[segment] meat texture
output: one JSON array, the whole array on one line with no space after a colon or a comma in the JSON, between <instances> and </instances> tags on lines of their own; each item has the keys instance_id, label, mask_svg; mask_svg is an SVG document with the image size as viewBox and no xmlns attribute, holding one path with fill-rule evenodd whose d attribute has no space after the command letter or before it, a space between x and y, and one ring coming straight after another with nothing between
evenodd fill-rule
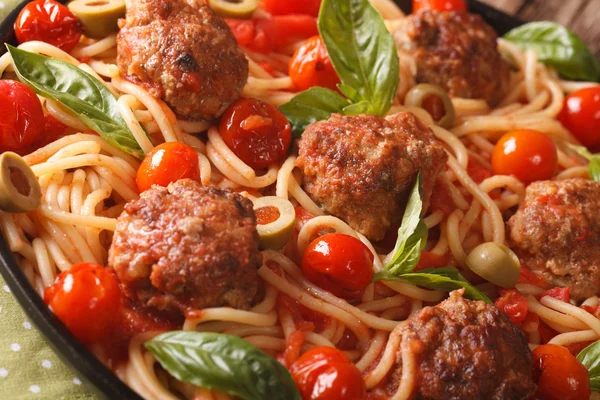
<instances>
[{"instance_id":1,"label":"meat texture","mask_svg":"<svg viewBox=\"0 0 600 400\"><path fill-rule=\"evenodd\" d=\"M128 297L135 299L145 306L163 310L173 311L223 306L245 309L249 308L257 290L257 270L262 260L252 203L238 194L231 191L212 187L203 187L196 181L185 179L171 184L167 187L154 186L140 195L140 199L129 202L118 221L109 255L109 264L116 272Z\"/></svg>"},{"instance_id":2,"label":"meat texture","mask_svg":"<svg viewBox=\"0 0 600 400\"><path fill-rule=\"evenodd\" d=\"M443 12L426 10L408 16L394 33L400 57L412 60L416 69L416 82L435 84L445 89L453 97L483 99L491 106L496 105L504 96L509 86L510 74L510 67L502 58L497 49L497 34L480 16L464 12Z\"/></svg>"},{"instance_id":3,"label":"meat texture","mask_svg":"<svg viewBox=\"0 0 600 400\"><path fill-rule=\"evenodd\" d=\"M381 240L390 227L398 228L409 194L420 170L423 182L421 195L426 210L437 177L444 167L447 157L444 148L436 139L430 129L411 113L403 112L383 118L371 115L343 116L335 113L329 120L314 123L307 127L299 142L299 154L296 164L304 172L304 188L314 201L320 204L326 211L343 219L352 227L372 240Z\"/></svg>"},{"instance_id":4,"label":"meat texture","mask_svg":"<svg viewBox=\"0 0 600 400\"><path fill-rule=\"evenodd\" d=\"M128 0L126 19L120 21L121 29L117 37L118 53L117 61L120 73L123 77L146 88L154 97L164 100L180 118L192 120L212 120L220 116L229 105L239 98L248 76L248 62L224 20L218 16L201 0Z\"/></svg>"},{"instance_id":5,"label":"meat texture","mask_svg":"<svg viewBox=\"0 0 600 400\"><path fill-rule=\"evenodd\" d=\"M414 356L415 362L413 374L417 378L412 388L413 398L424 400L510 400L529 399L536 389L531 373L533 361L533 357L523 332L511 323L505 313L493 305L478 301L467 300L462 297L463 290L450 293L450 298L434 307L426 307L411 317L402 330L402 342L397 354L396 363L383 387L391 397L397 390L401 380L403 365L403 349Z\"/></svg>"},{"instance_id":6,"label":"meat texture","mask_svg":"<svg viewBox=\"0 0 600 400\"><path fill-rule=\"evenodd\" d=\"M510 230L511 245L523 264L545 280L552 287L568 287L572 289L571 294L573 299L582 300L600 293L600 183L584 179L577 178L557 181L541 181L533 183L527 187L525 200L517 212L507 223Z\"/></svg>"}]
</instances>

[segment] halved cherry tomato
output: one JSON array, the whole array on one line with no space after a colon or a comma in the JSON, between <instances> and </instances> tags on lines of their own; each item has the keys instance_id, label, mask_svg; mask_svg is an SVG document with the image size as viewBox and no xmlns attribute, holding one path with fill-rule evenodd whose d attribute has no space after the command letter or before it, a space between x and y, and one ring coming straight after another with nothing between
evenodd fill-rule
<instances>
[{"instance_id":1,"label":"halved cherry tomato","mask_svg":"<svg viewBox=\"0 0 600 400\"><path fill-rule=\"evenodd\" d=\"M320 86L335 90L340 82L340 80L331 62L324 44L320 36L313 36L307 40L297 49L290 62L289 67L289 75L297 89L304 90L314 86Z\"/></svg>"},{"instance_id":2,"label":"halved cherry tomato","mask_svg":"<svg viewBox=\"0 0 600 400\"><path fill-rule=\"evenodd\" d=\"M290 124L283 114L275 107L259 100L243 98L231 105L225 112L222 117L219 128L219 132L225 143L240 159L253 168L258 169L264 168L283 159L287 155L291 142L291 128Z\"/></svg>"},{"instance_id":3,"label":"halved cherry tomato","mask_svg":"<svg viewBox=\"0 0 600 400\"><path fill-rule=\"evenodd\" d=\"M40 101L31 88L17 81L9 80L0 80L0 153L7 151L24 152L41 134L44 127L44 114Z\"/></svg>"},{"instance_id":4,"label":"halved cherry tomato","mask_svg":"<svg viewBox=\"0 0 600 400\"><path fill-rule=\"evenodd\" d=\"M330 233L317 238L307 246L302 259L302 270L306 279L337 296L350 300L360 298L366 288L372 279L374 256L360 240L348 235L336 233Z\"/></svg>"},{"instance_id":5,"label":"halved cherry tomato","mask_svg":"<svg viewBox=\"0 0 600 400\"><path fill-rule=\"evenodd\" d=\"M413 0L413 14L421 10L427 10L427 9L439 11L467 11L467 8L465 0Z\"/></svg>"},{"instance_id":6,"label":"halved cherry tomato","mask_svg":"<svg viewBox=\"0 0 600 400\"><path fill-rule=\"evenodd\" d=\"M537 397L550 400L574 400L589 399L591 393L590 388L589 375L586 369L567 349L561 346L547 344L538 347L533 350L534 361L533 372L533 376L538 386Z\"/></svg>"},{"instance_id":7,"label":"halved cherry tomato","mask_svg":"<svg viewBox=\"0 0 600 400\"><path fill-rule=\"evenodd\" d=\"M548 290L538 297L540 298L545 296L549 296L562 301L568 303L570 302L571 294L571 288L562 288L556 287L549 290Z\"/></svg>"},{"instance_id":8,"label":"halved cherry tomato","mask_svg":"<svg viewBox=\"0 0 600 400\"><path fill-rule=\"evenodd\" d=\"M53 0L37 0L30 3L20 12L15 23L15 31L19 44L30 41L42 41L55 46L67 52L71 51L79 41L82 34L82 28L79 19L65 6Z\"/></svg>"},{"instance_id":9,"label":"halved cherry tomato","mask_svg":"<svg viewBox=\"0 0 600 400\"><path fill-rule=\"evenodd\" d=\"M540 132L533 130L524 129L512 131L504 135L497 143L492 154L492 167L495 175L512 175L524 183L527 184L535 181L549 179L555 174L557 167L557 151L554 142L547 136Z\"/></svg>"},{"instance_id":10,"label":"halved cherry tomato","mask_svg":"<svg viewBox=\"0 0 600 400\"><path fill-rule=\"evenodd\" d=\"M254 38L255 34L255 28L253 20L245 19L225 18L225 20L233 34L239 46L247 46L251 43Z\"/></svg>"},{"instance_id":11,"label":"halved cherry tomato","mask_svg":"<svg viewBox=\"0 0 600 400\"><path fill-rule=\"evenodd\" d=\"M263 5L264 9L273 15L303 14L309 14L317 18L319 11L322 0L305 0L301 1L295 0L263 0Z\"/></svg>"},{"instance_id":12,"label":"halved cherry tomato","mask_svg":"<svg viewBox=\"0 0 600 400\"><path fill-rule=\"evenodd\" d=\"M102 266L90 263L81 263L73 266L68 270L61 273L52 285L45 289L44 301L54 313L67 327L76 338L86 345L96 342L111 332L117 310L120 304L121 294L118 282L115 276Z\"/></svg>"},{"instance_id":13,"label":"halved cherry tomato","mask_svg":"<svg viewBox=\"0 0 600 400\"><path fill-rule=\"evenodd\" d=\"M505 312L513 324L519 326L525 319L529 310L529 304L523 295L515 289L511 289L509 290L501 290L501 296L495 302L496 306Z\"/></svg>"},{"instance_id":14,"label":"halved cherry tomato","mask_svg":"<svg viewBox=\"0 0 600 400\"><path fill-rule=\"evenodd\" d=\"M290 368L290 372L294 381L304 400L362 400L367 398L366 387L360 372L345 354L336 348L326 347L315 347L302 355Z\"/></svg>"},{"instance_id":15,"label":"halved cherry tomato","mask_svg":"<svg viewBox=\"0 0 600 400\"><path fill-rule=\"evenodd\" d=\"M585 146L589 148L594 152L600 151L600 87L596 87L586 88L572 93L565 97L563 108L558 116L559 121Z\"/></svg>"},{"instance_id":16,"label":"halved cherry tomato","mask_svg":"<svg viewBox=\"0 0 600 400\"><path fill-rule=\"evenodd\" d=\"M167 142L155 147L151 152L147 153L138 170L136 178L136 184L140 193L148 189L153 185L165 186L180 179L188 178L190 179L199 180L199 166L197 153L189 146L182 143L174 142Z\"/></svg>"}]
</instances>

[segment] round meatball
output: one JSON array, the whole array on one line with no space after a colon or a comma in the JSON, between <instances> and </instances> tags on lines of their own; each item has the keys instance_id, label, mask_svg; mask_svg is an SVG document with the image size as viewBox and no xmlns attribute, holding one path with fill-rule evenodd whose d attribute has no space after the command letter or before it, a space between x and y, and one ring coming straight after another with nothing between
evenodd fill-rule
<instances>
[{"instance_id":1,"label":"round meatball","mask_svg":"<svg viewBox=\"0 0 600 400\"><path fill-rule=\"evenodd\" d=\"M326 211L343 219L354 229L375 241L383 239L388 229L400 224L408 197L418 174L421 170L423 185L421 195L426 210L437 175L444 169L447 158L444 148L436 139L430 129L411 113L403 112L383 118L371 115L343 116L335 113L330 119L309 125L299 141L299 154L296 164L304 172L304 188L314 201L320 204Z\"/></svg>"},{"instance_id":2,"label":"round meatball","mask_svg":"<svg viewBox=\"0 0 600 400\"><path fill-rule=\"evenodd\" d=\"M228 106L239 98L248 76L248 63L226 23L200 0L175 0L171 1L133 0L128 2L126 21L121 20L121 29L117 37L118 53L117 61L121 75L127 79L144 87L155 97L164 100L180 118L192 120L212 120L220 116Z\"/></svg>"},{"instance_id":3,"label":"round meatball","mask_svg":"<svg viewBox=\"0 0 600 400\"><path fill-rule=\"evenodd\" d=\"M411 317L402 329L402 342L397 354L395 366L389 376L384 388L390 395L397 391L402 375L403 347L415 357L413 396L419 399L436 400L455 399L453 400L529 399L536 389L531 373L533 361L533 357L523 332L511 323L505 313L493 305L478 301L467 300L462 297L463 290L450 293L450 298L434 307L426 307Z\"/></svg>"},{"instance_id":4,"label":"round meatball","mask_svg":"<svg viewBox=\"0 0 600 400\"><path fill-rule=\"evenodd\" d=\"M138 300L142 305L163 310L185 310L221 306L228 306L244 309L249 308L257 290L257 271L262 259L259 249L259 238L256 229L256 220L251 202L234 192L213 187L204 187L196 181L184 179L171 184L167 187L154 186L140 195L140 199L128 203L118 220L109 254L109 264L116 272L128 297Z\"/></svg>"},{"instance_id":5,"label":"round meatball","mask_svg":"<svg viewBox=\"0 0 600 400\"><path fill-rule=\"evenodd\" d=\"M524 265L546 281L551 287L570 287L572 298L579 301L600 293L600 184L589 180L576 178L558 181L541 181L533 183L527 187L525 200L516 213L508 222L512 247Z\"/></svg>"},{"instance_id":6,"label":"round meatball","mask_svg":"<svg viewBox=\"0 0 600 400\"><path fill-rule=\"evenodd\" d=\"M464 12L423 11L407 17L394 34L400 56L414 61L417 83L428 83L437 85L445 89L453 97L484 99L490 106L496 105L504 96L508 88L510 77L510 67L502 58L497 49L497 34L480 16Z\"/></svg>"}]
</instances>

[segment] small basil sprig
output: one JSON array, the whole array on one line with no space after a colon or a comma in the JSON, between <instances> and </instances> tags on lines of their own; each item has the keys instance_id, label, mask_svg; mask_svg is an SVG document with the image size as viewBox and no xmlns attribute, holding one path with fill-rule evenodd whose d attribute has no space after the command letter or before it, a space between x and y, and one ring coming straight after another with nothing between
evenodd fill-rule
<instances>
[{"instance_id":1,"label":"small basil sprig","mask_svg":"<svg viewBox=\"0 0 600 400\"><path fill-rule=\"evenodd\" d=\"M96 132L109 143L125 151L138 157L143 156L143 152L121 115L118 108L117 99L98 79L67 62L19 49L12 46L6 45L12 57L16 73L21 81L43 97L57 101L70 111L76 114L87 127Z\"/></svg>"},{"instance_id":2,"label":"small basil sprig","mask_svg":"<svg viewBox=\"0 0 600 400\"><path fill-rule=\"evenodd\" d=\"M590 380L590 387L592 391L600 391L600 341L596 341L585 348L578 354L577 358L583 365L588 371Z\"/></svg>"},{"instance_id":3,"label":"small basil sprig","mask_svg":"<svg viewBox=\"0 0 600 400\"><path fill-rule=\"evenodd\" d=\"M279 107L280 111L286 116L292 125L294 136L298 138L310 123L329 118L334 113L342 113L346 115L366 114L385 115L391 106L395 96L399 82L399 62L394 39L387 29L381 16L368 0L323 0L318 19L319 31L332 63L342 83L338 87L340 91L347 99L332 90L323 88L313 88L297 95L289 102Z\"/></svg>"},{"instance_id":4,"label":"small basil sprig","mask_svg":"<svg viewBox=\"0 0 600 400\"><path fill-rule=\"evenodd\" d=\"M449 291L464 288L466 297L475 300L481 300L491 304L490 299L470 284L455 267L447 267L414 271L419 262L421 253L427 242L428 230L421 216L423 207L420 195L421 181L420 173L410 195L398 234L398 238L391 258L381 271L374 275L373 281L383 280L388 281L402 281L430 289L436 289Z\"/></svg>"},{"instance_id":5,"label":"small basil sprig","mask_svg":"<svg viewBox=\"0 0 600 400\"><path fill-rule=\"evenodd\" d=\"M280 363L243 339L233 336L214 333L206 333L182 331L173 331L162 334L143 344L170 374L178 380L209 389L215 389L246 400L301 400L301 397L289 373Z\"/></svg>"},{"instance_id":6,"label":"small basil sprig","mask_svg":"<svg viewBox=\"0 0 600 400\"><path fill-rule=\"evenodd\" d=\"M570 148L589 161L589 176L593 181L600 182L600 154L592 154L586 147L569 144L569 148Z\"/></svg>"},{"instance_id":7,"label":"small basil sprig","mask_svg":"<svg viewBox=\"0 0 600 400\"><path fill-rule=\"evenodd\" d=\"M503 38L512 42L522 49L534 49L540 61L555 68L561 75L569 79L592 81L598 81L600 77L600 65L598 61L580 38L568 29L559 24L552 22L531 22L509 31Z\"/></svg>"}]
</instances>

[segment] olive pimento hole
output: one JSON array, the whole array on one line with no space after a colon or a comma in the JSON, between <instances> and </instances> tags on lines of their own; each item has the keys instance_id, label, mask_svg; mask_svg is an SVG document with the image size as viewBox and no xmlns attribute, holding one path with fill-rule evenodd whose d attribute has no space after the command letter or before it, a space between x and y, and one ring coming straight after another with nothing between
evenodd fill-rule
<instances>
[{"instance_id":1,"label":"olive pimento hole","mask_svg":"<svg viewBox=\"0 0 600 400\"><path fill-rule=\"evenodd\" d=\"M278 220L280 217L280 213L277 207L273 206L266 206L254 210L257 220L257 224L262 225L266 225L273 222Z\"/></svg>"},{"instance_id":2,"label":"olive pimento hole","mask_svg":"<svg viewBox=\"0 0 600 400\"><path fill-rule=\"evenodd\" d=\"M26 197L30 195L31 191L31 187L28 182L27 178L21 169L13 167L9 167L10 180L13 187L15 187L20 194Z\"/></svg>"},{"instance_id":3,"label":"olive pimento hole","mask_svg":"<svg viewBox=\"0 0 600 400\"><path fill-rule=\"evenodd\" d=\"M442 119L446 113L445 107L442 99L437 96L433 95L429 95L423 100L422 104L422 108L429 112L429 113L436 122Z\"/></svg>"}]
</instances>

